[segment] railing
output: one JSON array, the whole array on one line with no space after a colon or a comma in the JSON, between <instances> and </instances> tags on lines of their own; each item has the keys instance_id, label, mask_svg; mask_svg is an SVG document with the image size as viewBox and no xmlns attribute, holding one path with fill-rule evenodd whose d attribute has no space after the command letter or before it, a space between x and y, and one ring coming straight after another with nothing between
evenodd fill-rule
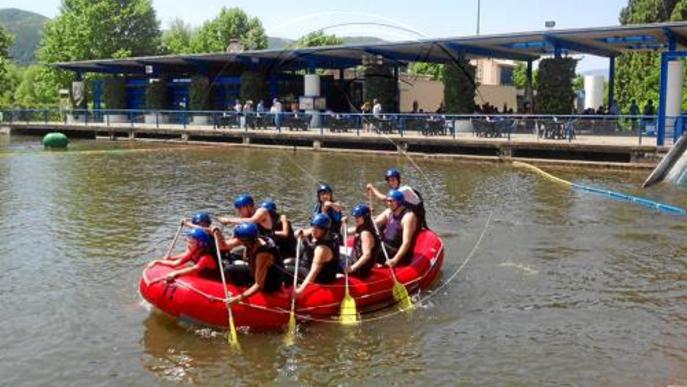
<instances>
[{"instance_id":1,"label":"railing","mask_svg":"<svg viewBox=\"0 0 687 387\"><path fill-rule=\"evenodd\" d=\"M246 131L297 131L333 134L341 133L358 136L382 136L456 138L489 141L536 141L569 142L584 141L605 144L641 144L656 134L657 116L563 115L493 115L399 114L317 113L268 113L221 111L137 110L68 110L46 109L22 109L18 110L0 110L0 123L15 124L46 124L70 126L83 126L96 125L114 128L143 128L237 130ZM687 123L684 116L667 118L667 128L666 139L676 141L682 134Z\"/></svg>"}]
</instances>

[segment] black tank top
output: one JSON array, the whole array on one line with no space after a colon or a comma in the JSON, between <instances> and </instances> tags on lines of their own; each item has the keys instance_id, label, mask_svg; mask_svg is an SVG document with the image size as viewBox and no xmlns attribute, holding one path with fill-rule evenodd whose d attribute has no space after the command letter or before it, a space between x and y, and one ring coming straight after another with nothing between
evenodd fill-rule
<instances>
[{"instance_id":1,"label":"black tank top","mask_svg":"<svg viewBox=\"0 0 687 387\"><path fill-rule=\"evenodd\" d=\"M281 256L278 249L273 241L269 238L262 237L261 239L266 243L261 245L248 256L248 263L254 278L255 278L256 268L256 259L257 255L264 253L270 254L272 257L272 264L268 267L264 285L262 291L266 293L271 293L277 291L281 288L282 284Z\"/></svg>"},{"instance_id":2,"label":"black tank top","mask_svg":"<svg viewBox=\"0 0 687 387\"><path fill-rule=\"evenodd\" d=\"M282 236L275 236L274 240L276 244L280 251L282 257L295 257L296 251L296 247L297 243L291 223L287 221L288 225L287 226L288 234L286 237ZM280 218L278 218L275 223L274 231L280 231L284 228Z\"/></svg>"},{"instance_id":3,"label":"black tank top","mask_svg":"<svg viewBox=\"0 0 687 387\"><path fill-rule=\"evenodd\" d=\"M380 241L372 227L368 226L362 226L356 233L354 237L353 252L353 256L357 262L363 254L361 234L365 231L370 232L374 239L374 245L371 252L371 256L365 264L358 269L355 273L361 277L366 277L374 266L380 253Z\"/></svg>"},{"instance_id":4,"label":"black tank top","mask_svg":"<svg viewBox=\"0 0 687 387\"><path fill-rule=\"evenodd\" d=\"M326 239L324 240L318 240L314 242L306 241L306 261L308 266L312 266L316 247L321 246L325 246L331 250L332 254L332 259L323 265L314 281L315 283L324 284L333 282L336 278L336 274L340 272L339 261L340 263L339 244L338 239Z\"/></svg>"}]
</instances>

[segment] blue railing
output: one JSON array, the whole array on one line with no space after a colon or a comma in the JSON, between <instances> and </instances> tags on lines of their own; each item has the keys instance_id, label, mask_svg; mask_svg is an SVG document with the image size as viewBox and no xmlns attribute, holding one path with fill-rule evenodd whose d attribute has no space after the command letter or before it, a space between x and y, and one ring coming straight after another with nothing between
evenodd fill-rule
<instances>
[{"instance_id":1,"label":"blue railing","mask_svg":"<svg viewBox=\"0 0 687 387\"><path fill-rule=\"evenodd\" d=\"M110 109L88 110L30 109L10 110L0 110L0 122L11 124L46 124L72 126L93 125L117 128L127 127L182 128L254 131L300 131L326 133L340 133L359 136L388 135L404 137L411 136L450 138L502 139L507 141L548 140L573 142L582 138L596 137L596 142L611 143L613 139L636 138L638 144L642 144L644 138L656 136L657 116L563 115L485 115L481 114L465 115L435 114L382 114L378 115L353 113L268 113L221 111L139 110L116 110ZM687 123L683 116L667 118L667 129L666 138L677 140L682 134Z\"/></svg>"}]
</instances>

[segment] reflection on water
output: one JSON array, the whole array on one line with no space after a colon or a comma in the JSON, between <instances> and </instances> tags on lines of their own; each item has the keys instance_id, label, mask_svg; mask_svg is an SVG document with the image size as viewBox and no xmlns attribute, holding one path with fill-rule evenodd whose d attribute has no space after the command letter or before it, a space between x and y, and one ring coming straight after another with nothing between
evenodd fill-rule
<instances>
[{"instance_id":1,"label":"reflection on water","mask_svg":"<svg viewBox=\"0 0 687 387\"><path fill-rule=\"evenodd\" d=\"M503 165L417 160L422 172L404 158L285 150L179 147L167 145L74 141L66 153L43 153L37 138L13 138L10 144L0 138L0 265L1 329L0 373L8 385L78 384L115 385L168 384L380 384L467 384L602 384L661 385L687 383L687 252L685 219L560 187L531 174ZM362 186L371 180L382 184L381 173L392 165L403 169L405 180L416 186L427 200L431 226L444 238L447 254L442 281L448 280L473 248L490 214L493 219L473 259L450 285L436 288L415 312L367 322L353 329L331 324L304 324L294 347L283 347L281 333L239 335L244 352L232 353L222 332L180 324L142 307L136 286L144 263L164 254L179 219L201 209L219 215L232 211L231 199L248 190L259 200L270 197L301 226L308 221L317 180L334 184L336 197L350 207L366 200ZM572 181L644 196L685 207L687 192L676 186L660 186L641 193L642 173L563 169L551 172Z\"/></svg>"}]
</instances>

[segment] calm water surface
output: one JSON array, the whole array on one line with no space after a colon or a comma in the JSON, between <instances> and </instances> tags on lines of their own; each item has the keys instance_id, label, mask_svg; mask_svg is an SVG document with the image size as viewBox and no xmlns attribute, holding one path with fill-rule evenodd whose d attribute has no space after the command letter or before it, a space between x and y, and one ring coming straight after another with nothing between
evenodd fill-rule
<instances>
[{"instance_id":1,"label":"calm water surface","mask_svg":"<svg viewBox=\"0 0 687 387\"><path fill-rule=\"evenodd\" d=\"M250 149L180 147L140 143L133 145L76 141L69 152L43 152L37 138L0 136L0 372L2 385L21 385L292 384L396 384L429 385L470 384L509 385L660 385L687 383L687 251L685 218L661 214L602 197L572 191L505 165L416 160L419 170L403 158ZM276 198L280 207L302 224L308 217L314 198L315 179L333 183L338 198L350 206L365 199L361 189L367 181L382 183L380 176L390 166L398 166L426 197L431 224L446 241L447 258L442 279L415 313L376 320L352 329L328 324L305 325L294 347L284 348L281 334L241 334L242 355L231 352L221 332L176 323L146 307L136 291L141 270L148 260L163 256L181 218L201 209L218 214L231 212L231 197L250 190L256 198ZM563 178L635 193L645 175L636 173L548 169ZM687 191L663 186L641 194L681 206L687 205ZM475 254L462 272L448 281L476 246ZM491 216L482 244L475 245Z\"/></svg>"}]
</instances>

